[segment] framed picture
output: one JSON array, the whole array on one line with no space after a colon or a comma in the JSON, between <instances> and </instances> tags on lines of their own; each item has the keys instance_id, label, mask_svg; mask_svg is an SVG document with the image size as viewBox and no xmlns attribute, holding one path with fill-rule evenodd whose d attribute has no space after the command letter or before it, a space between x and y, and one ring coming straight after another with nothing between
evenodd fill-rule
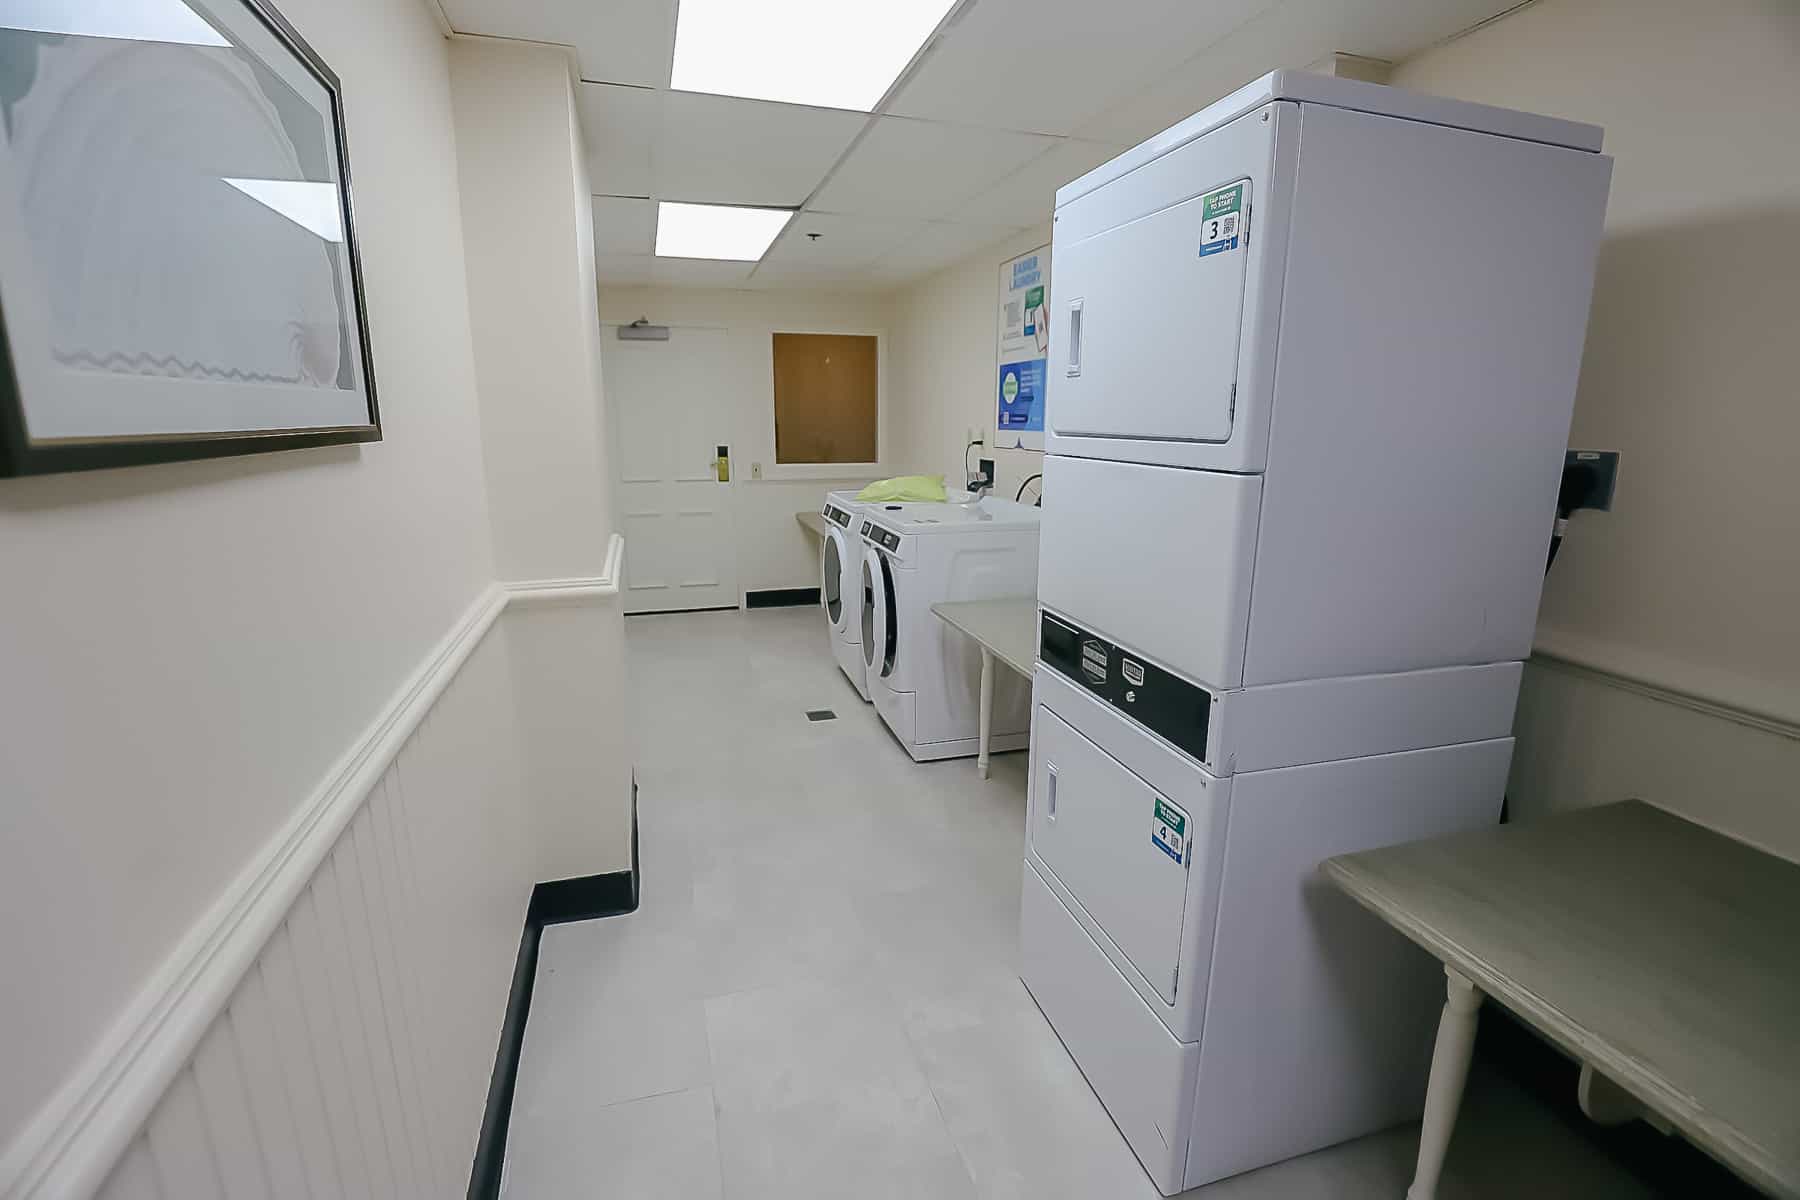
<instances>
[{"instance_id":1,"label":"framed picture","mask_svg":"<svg viewBox=\"0 0 1800 1200\"><path fill-rule=\"evenodd\" d=\"M339 81L265 0L6 0L0 14L0 475L36 474L376 440L381 436L352 207Z\"/></svg>"}]
</instances>

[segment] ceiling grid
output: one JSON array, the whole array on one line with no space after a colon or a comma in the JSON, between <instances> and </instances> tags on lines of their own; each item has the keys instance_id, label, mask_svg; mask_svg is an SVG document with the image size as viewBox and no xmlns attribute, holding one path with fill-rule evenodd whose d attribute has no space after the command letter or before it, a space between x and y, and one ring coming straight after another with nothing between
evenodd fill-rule
<instances>
[{"instance_id":1,"label":"ceiling grid","mask_svg":"<svg viewBox=\"0 0 1800 1200\"><path fill-rule=\"evenodd\" d=\"M437 0L457 33L555 42L571 47L579 63L578 99L595 198L596 256L602 283L749 287L886 288L922 277L986 245L1049 220L1055 188L1270 69L1307 64L1337 50L1393 62L1511 8L1516 0L1026 0L963 0L948 11L869 112L671 90L678 0ZM796 213L758 263L658 258L653 254L656 205L659 200L792 209Z\"/></svg>"}]
</instances>

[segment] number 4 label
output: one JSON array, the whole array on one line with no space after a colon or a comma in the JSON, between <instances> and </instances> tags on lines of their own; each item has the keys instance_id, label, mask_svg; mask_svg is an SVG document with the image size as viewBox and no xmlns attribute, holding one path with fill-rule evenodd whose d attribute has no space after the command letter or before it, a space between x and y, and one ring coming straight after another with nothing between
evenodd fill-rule
<instances>
[{"instance_id":1,"label":"number 4 label","mask_svg":"<svg viewBox=\"0 0 1800 1200\"><path fill-rule=\"evenodd\" d=\"M1161 796L1156 796L1154 800L1151 839L1153 845L1160 849L1177 863L1184 863L1188 831L1188 815L1180 808Z\"/></svg>"},{"instance_id":2,"label":"number 4 label","mask_svg":"<svg viewBox=\"0 0 1800 1200\"><path fill-rule=\"evenodd\" d=\"M1208 192L1201 197L1201 214L1202 222L1201 241L1198 252L1201 257L1235 250L1243 244L1242 229L1245 212L1244 198L1249 182L1245 180Z\"/></svg>"}]
</instances>

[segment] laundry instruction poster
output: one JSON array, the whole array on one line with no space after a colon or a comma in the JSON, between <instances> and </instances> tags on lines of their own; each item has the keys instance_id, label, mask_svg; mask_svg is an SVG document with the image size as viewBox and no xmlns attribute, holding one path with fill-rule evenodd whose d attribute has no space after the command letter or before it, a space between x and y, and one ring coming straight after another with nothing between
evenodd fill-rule
<instances>
[{"instance_id":1,"label":"laundry instruction poster","mask_svg":"<svg viewBox=\"0 0 1800 1200\"><path fill-rule=\"evenodd\" d=\"M997 403L993 444L996 448L1043 450L1044 413L1049 335L1050 246L1045 245L1000 265L997 367Z\"/></svg>"}]
</instances>

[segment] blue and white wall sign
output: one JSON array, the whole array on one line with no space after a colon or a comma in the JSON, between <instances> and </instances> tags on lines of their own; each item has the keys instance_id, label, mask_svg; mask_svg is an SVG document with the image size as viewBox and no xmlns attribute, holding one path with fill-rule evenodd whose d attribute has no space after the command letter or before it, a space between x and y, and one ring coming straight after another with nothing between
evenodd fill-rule
<instances>
[{"instance_id":1,"label":"blue and white wall sign","mask_svg":"<svg viewBox=\"0 0 1800 1200\"><path fill-rule=\"evenodd\" d=\"M1003 263L1000 268L996 407L994 447L1043 451L1045 383L1049 334L1049 304L1050 247L1046 245Z\"/></svg>"}]
</instances>

